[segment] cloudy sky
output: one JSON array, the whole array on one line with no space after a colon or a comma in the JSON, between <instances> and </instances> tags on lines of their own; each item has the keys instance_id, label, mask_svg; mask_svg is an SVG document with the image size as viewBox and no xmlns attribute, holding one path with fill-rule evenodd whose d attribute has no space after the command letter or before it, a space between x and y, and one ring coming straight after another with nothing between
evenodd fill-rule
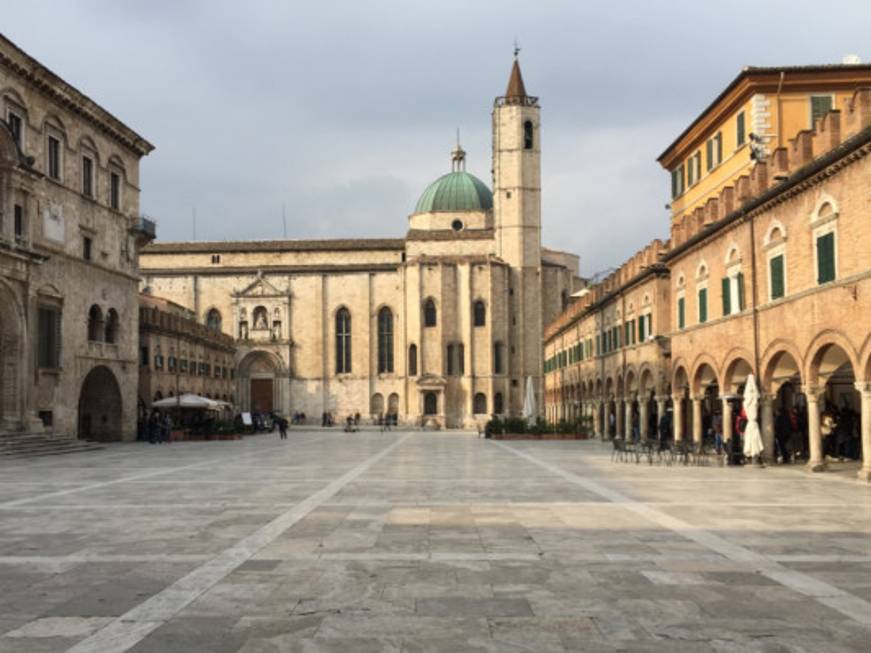
<instances>
[{"instance_id":1,"label":"cloudy sky","mask_svg":"<svg viewBox=\"0 0 871 653\"><path fill-rule=\"evenodd\" d=\"M522 46L521 62L528 92L542 98L543 244L580 253L584 275L618 264L654 237L667 235L668 179L654 159L743 66L839 62L849 52L868 58L869 2L745 1L552 1L326 2L135 0L5 0L1 31L25 50L111 111L157 146L142 164L142 211L158 219L160 240L190 239L195 208L198 240L282 237L282 206L286 207L288 238L402 236L415 201L428 183L449 170L449 153L459 126L471 171L489 183L490 113L493 98L505 90L515 35Z\"/></svg>"}]
</instances>

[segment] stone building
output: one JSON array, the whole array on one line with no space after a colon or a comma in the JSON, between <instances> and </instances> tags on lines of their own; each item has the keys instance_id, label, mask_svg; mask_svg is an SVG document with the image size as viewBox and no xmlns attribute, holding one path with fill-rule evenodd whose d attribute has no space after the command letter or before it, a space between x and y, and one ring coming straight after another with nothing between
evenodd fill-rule
<instances>
[{"instance_id":1,"label":"stone building","mask_svg":"<svg viewBox=\"0 0 871 653\"><path fill-rule=\"evenodd\" d=\"M527 95L516 59L505 95L497 98L492 111L493 189L465 170L465 154L459 146L451 154L452 169L425 190L409 219L405 239L157 243L146 248L141 259L144 282L155 293L191 309L203 323L213 316L237 339L237 397L240 408L303 412L312 420L327 412L335 416L396 414L402 422L462 426L493 413L518 413L522 409L526 377L533 377L540 399L543 324L557 316L579 285L577 257L541 247L539 109L537 98Z\"/></svg>"},{"instance_id":2,"label":"stone building","mask_svg":"<svg viewBox=\"0 0 871 653\"><path fill-rule=\"evenodd\" d=\"M33 59L4 37L0 36L0 179L0 306L0 435L9 438L17 434L43 432L102 439L131 438L135 435L138 329L138 247L154 236L154 226L139 215L139 160L153 149L152 145L96 103Z\"/></svg>"},{"instance_id":3,"label":"stone building","mask_svg":"<svg viewBox=\"0 0 871 653\"><path fill-rule=\"evenodd\" d=\"M654 242L552 323L546 330L546 405L550 415L593 414L599 434L615 422L616 435L626 434L643 412L674 409L674 438L702 442L704 425L718 414L726 438L731 436L733 401L742 392L747 376L753 372L761 391L761 425L768 455L774 452L774 413L796 407L807 418L808 467L816 472L826 467L819 417L824 408L857 414L858 447L863 461L860 478L871 478L871 213L868 195L871 167L871 88L855 88L844 108L819 115L812 130L802 130L784 147L777 148L691 213L673 218L668 243ZM645 342L633 338L629 305L638 306L638 294L643 286L658 305L651 327L644 327ZM567 355L583 338L597 337L606 344L583 359ZM638 420L642 437L648 432L643 419Z\"/></svg>"},{"instance_id":4,"label":"stone building","mask_svg":"<svg viewBox=\"0 0 871 653\"><path fill-rule=\"evenodd\" d=\"M144 414L155 400L191 393L231 403L235 403L235 353L234 338L221 332L220 320L214 312L208 316L205 324L199 322L192 311L162 298L141 293L139 303L139 401L140 415Z\"/></svg>"}]
</instances>

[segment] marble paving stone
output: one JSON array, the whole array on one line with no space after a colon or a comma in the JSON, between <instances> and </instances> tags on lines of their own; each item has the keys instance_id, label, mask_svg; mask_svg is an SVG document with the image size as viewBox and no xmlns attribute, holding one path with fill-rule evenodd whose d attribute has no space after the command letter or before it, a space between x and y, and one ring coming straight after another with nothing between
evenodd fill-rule
<instances>
[{"instance_id":1,"label":"marble paving stone","mask_svg":"<svg viewBox=\"0 0 871 653\"><path fill-rule=\"evenodd\" d=\"M598 442L493 442L454 433L368 433L352 435L294 430L286 443L265 435L231 443L188 443L162 448L120 443L100 451L48 459L0 461L0 651L91 651L93 642L112 642L101 650L170 651L391 651L396 653L482 651L717 651L867 651L871 635L871 487L821 475L804 475L787 468L672 467L611 463L609 449Z\"/></svg>"}]
</instances>

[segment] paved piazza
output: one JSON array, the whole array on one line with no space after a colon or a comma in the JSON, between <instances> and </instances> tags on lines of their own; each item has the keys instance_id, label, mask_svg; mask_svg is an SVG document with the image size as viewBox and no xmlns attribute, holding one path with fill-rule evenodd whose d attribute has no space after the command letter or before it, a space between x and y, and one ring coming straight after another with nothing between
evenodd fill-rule
<instances>
[{"instance_id":1,"label":"paved piazza","mask_svg":"<svg viewBox=\"0 0 871 653\"><path fill-rule=\"evenodd\" d=\"M794 469L688 468L612 463L606 446L597 442L491 442L460 434L293 431L288 442L264 435L237 442L114 445L99 452L0 462L0 651L447 651L869 651L871 643L871 488L833 475L810 477Z\"/></svg>"}]
</instances>

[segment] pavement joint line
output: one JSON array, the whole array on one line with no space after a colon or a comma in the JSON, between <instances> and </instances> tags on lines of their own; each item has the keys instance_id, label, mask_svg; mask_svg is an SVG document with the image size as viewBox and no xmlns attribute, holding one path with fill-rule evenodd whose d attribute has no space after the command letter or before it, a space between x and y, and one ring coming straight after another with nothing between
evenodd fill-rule
<instances>
[{"instance_id":1,"label":"pavement joint line","mask_svg":"<svg viewBox=\"0 0 871 653\"><path fill-rule=\"evenodd\" d=\"M69 649L67 653L113 653L129 650L228 575L343 488L397 448L411 437L410 433L399 438L304 500L154 595L125 613Z\"/></svg>"},{"instance_id":2,"label":"pavement joint line","mask_svg":"<svg viewBox=\"0 0 871 653\"><path fill-rule=\"evenodd\" d=\"M100 482L88 484L35 496L26 497L0 503L0 508L13 507L39 501L43 499L68 495L118 484L173 473L184 470L206 466L227 461L226 457L215 457L215 458L169 469L164 468L157 470ZM262 449L246 453L243 453L235 457L232 462L247 458L265 455ZM287 446L279 441L273 449L279 449Z\"/></svg>"},{"instance_id":3,"label":"pavement joint line","mask_svg":"<svg viewBox=\"0 0 871 653\"><path fill-rule=\"evenodd\" d=\"M846 591L806 574L785 567L769 556L755 552L708 531L695 527L683 520L667 514L650 506L636 501L618 491L594 480L582 477L530 454L499 441L488 440L493 444L574 484L584 488L615 503L622 505L655 524L673 531L731 560L756 569L763 575L796 592L812 598L850 618L866 628L871 628L871 603Z\"/></svg>"}]
</instances>

